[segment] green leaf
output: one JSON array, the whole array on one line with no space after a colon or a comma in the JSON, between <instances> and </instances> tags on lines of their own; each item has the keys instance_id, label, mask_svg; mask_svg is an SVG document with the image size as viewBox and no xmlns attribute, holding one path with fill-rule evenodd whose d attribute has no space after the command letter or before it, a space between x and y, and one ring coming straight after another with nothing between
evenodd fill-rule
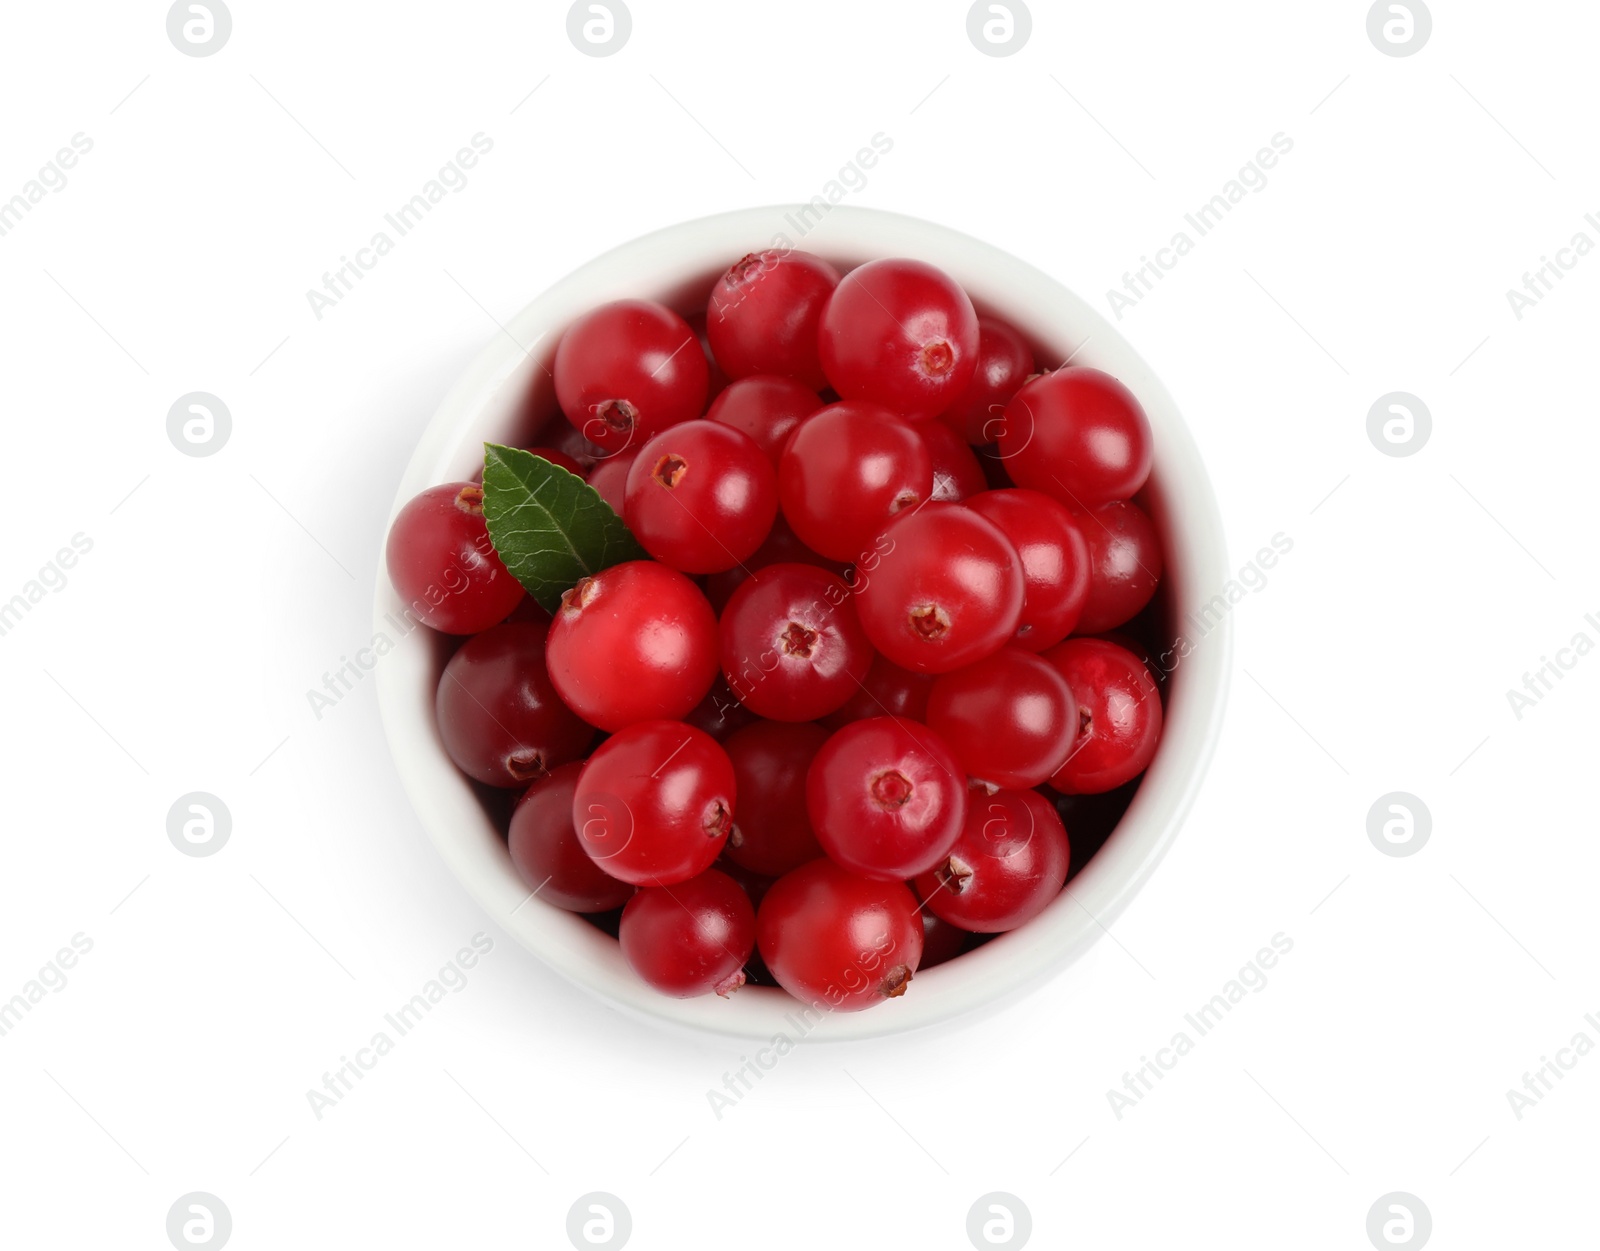
<instances>
[{"instance_id":1,"label":"green leaf","mask_svg":"<svg viewBox=\"0 0 1600 1251\"><path fill-rule=\"evenodd\" d=\"M486 443L483 507L491 541L502 562L543 608L554 612L563 593L585 576L622 562L643 558L647 555L617 513L583 479L526 450Z\"/></svg>"}]
</instances>

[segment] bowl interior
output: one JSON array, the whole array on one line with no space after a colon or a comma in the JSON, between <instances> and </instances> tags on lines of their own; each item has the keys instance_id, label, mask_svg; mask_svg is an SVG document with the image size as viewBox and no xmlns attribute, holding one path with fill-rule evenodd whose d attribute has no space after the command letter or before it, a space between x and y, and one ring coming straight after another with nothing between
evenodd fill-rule
<instances>
[{"instance_id":1,"label":"bowl interior","mask_svg":"<svg viewBox=\"0 0 1600 1251\"><path fill-rule=\"evenodd\" d=\"M880 256L910 256L940 266L966 288L978 309L1009 320L1032 340L1042 369L1070 362L1102 368L1120 378L1142 402L1154 429L1155 465L1142 497L1164 542L1163 643L1170 644L1163 743L1114 833L1081 869L1061 896L1027 926L916 976L906 995L857 1014L817 1014L776 989L750 986L730 998L674 1000L650 990L627 969L615 941L582 919L531 898L510 862L506 844L474 787L448 760L434 726L433 691L451 645L410 621L379 560L374 623L391 647L376 670L383 720L404 785L427 831L451 870L499 924L563 975L631 1011L677 1025L740 1037L838 1039L873 1036L928 1025L1019 994L1081 953L1107 927L1153 870L1173 838L1201 780L1221 721L1232 627L1197 611L1226 584L1226 549L1214 495L1197 450L1168 393L1120 334L1083 301L1036 268L976 239L919 219L856 207L775 206L690 221L634 240L578 268L508 321L439 406L400 482L391 514L429 484L470 478L480 466L484 441L531 444L539 425L557 411L550 372L559 335L575 317L597 304L625 297L654 298L687 313L703 311L713 280L741 254L773 247L802 247L845 269Z\"/></svg>"}]
</instances>

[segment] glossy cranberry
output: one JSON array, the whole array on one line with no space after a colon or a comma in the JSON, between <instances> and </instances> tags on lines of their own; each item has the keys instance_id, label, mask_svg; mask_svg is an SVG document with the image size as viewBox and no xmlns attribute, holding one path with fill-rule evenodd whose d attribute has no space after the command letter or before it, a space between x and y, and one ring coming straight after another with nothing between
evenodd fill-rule
<instances>
[{"instance_id":1,"label":"glossy cranberry","mask_svg":"<svg viewBox=\"0 0 1600 1251\"><path fill-rule=\"evenodd\" d=\"M970 666L937 678L929 698L926 723L947 743L968 776L1002 788L1025 789L1043 784L1067 757L1078 731L1076 703L1067 683L1051 665L1032 653L1008 647Z\"/></svg>"},{"instance_id":2,"label":"glossy cranberry","mask_svg":"<svg viewBox=\"0 0 1600 1251\"><path fill-rule=\"evenodd\" d=\"M804 545L780 513L760 547L748 558L732 569L708 576L704 581L707 598L720 615L733 593L755 572L771 565L793 563L808 564L842 577L850 567L848 563L825 558Z\"/></svg>"},{"instance_id":3,"label":"glossy cranberry","mask_svg":"<svg viewBox=\"0 0 1600 1251\"><path fill-rule=\"evenodd\" d=\"M892 716L914 721L925 721L929 694L936 679L934 675L918 673L901 668L880 655L875 658L860 686L841 707L820 721L828 729L838 729L853 722L874 717Z\"/></svg>"},{"instance_id":4,"label":"glossy cranberry","mask_svg":"<svg viewBox=\"0 0 1600 1251\"><path fill-rule=\"evenodd\" d=\"M1024 598L1024 572L1017 554L996 526L962 505L932 504L897 519L880 537L876 568L858 567L856 606L861 623L874 647L899 665L922 673L945 673L961 668L995 652L1016 633Z\"/></svg>"},{"instance_id":5,"label":"glossy cranberry","mask_svg":"<svg viewBox=\"0 0 1600 1251\"><path fill-rule=\"evenodd\" d=\"M724 998L745 983L744 966L755 944L755 913L747 894L733 879L714 869L709 869L679 884L641 889L627 903L620 918L619 939L624 959L640 978L655 989L673 997L686 998L714 992Z\"/></svg>"},{"instance_id":6,"label":"glossy cranberry","mask_svg":"<svg viewBox=\"0 0 1600 1251\"><path fill-rule=\"evenodd\" d=\"M814 759L807 778L807 808L819 842L832 860L856 873L873 877L909 878L933 866L949 851L965 819L967 778L949 747L928 727L897 718L881 717L855 722L833 733Z\"/></svg>"},{"instance_id":7,"label":"glossy cranberry","mask_svg":"<svg viewBox=\"0 0 1600 1251\"><path fill-rule=\"evenodd\" d=\"M497 787L523 787L555 767L582 756L594 737L594 730L561 702L545 668L546 626L528 623L502 623L468 640L446 664L435 695L436 720L446 751L458 768L478 781Z\"/></svg>"},{"instance_id":8,"label":"glossy cranberry","mask_svg":"<svg viewBox=\"0 0 1600 1251\"><path fill-rule=\"evenodd\" d=\"M824 854L810 824L806 806L806 779L810 764L830 734L812 723L787 723L762 720L737 731L723 742L735 772L738 807L736 828L725 851L725 858L754 872L770 877L778 876Z\"/></svg>"},{"instance_id":9,"label":"glossy cranberry","mask_svg":"<svg viewBox=\"0 0 1600 1251\"><path fill-rule=\"evenodd\" d=\"M638 721L683 717L705 697L717 672L717 633L715 616L701 591L684 575L652 561L635 561L617 565L585 578L564 594L551 626L547 647L547 664L551 678L564 703L589 723L611 732Z\"/></svg>"},{"instance_id":10,"label":"glossy cranberry","mask_svg":"<svg viewBox=\"0 0 1600 1251\"><path fill-rule=\"evenodd\" d=\"M1093 368L1069 366L1028 381L1007 406L996 440L1010 476L1017 485L1044 492L1075 509L1089 508L1109 500L1131 498L1144 484L1152 467L1152 435L1144 410L1130 391L1114 377Z\"/></svg>"},{"instance_id":11,"label":"glossy cranberry","mask_svg":"<svg viewBox=\"0 0 1600 1251\"><path fill-rule=\"evenodd\" d=\"M1018 554L1022 564L1025 588L1024 605L1013 643L1035 653L1045 650L1068 636L1076 626L1090 592L1089 547L1070 510L1041 492L1021 489L989 490L968 500L966 505L998 527Z\"/></svg>"},{"instance_id":12,"label":"glossy cranberry","mask_svg":"<svg viewBox=\"0 0 1600 1251\"><path fill-rule=\"evenodd\" d=\"M519 799L510 817L508 844L511 860L522 880L539 900L570 912L597 913L621 907L636 889L604 872L584 850L573 822L573 798L584 763L577 761L559 766L531 786Z\"/></svg>"},{"instance_id":13,"label":"glossy cranberry","mask_svg":"<svg viewBox=\"0 0 1600 1251\"><path fill-rule=\"evenodd\" d=\"M933 470L932 501L959 502L987 490L985 474L975 454L963 439L941 422L924 422L916 427L929 449Z\"/></svg>"},{"instance_id":14,"label":"glossy cranberry","mask_svg":"<svg viewBox=\"0 0 1600 1251\"><path fill-rule=\"evenodd\" d=\"M555 354L554 377L557 400L572 426L604 451L613 452L642 443L673 424L699 417L705 407L710 372L692 329L678 314L660 304L641 300L623 300L600 306L576 320L563 335Z\"/></svg>"},{"instance_id":15,"label":"glossy cranberry","mask_svg":"<svg viewBox=\"0 0 1600 1251\"><path fill-rule=\"evenodd\" d=\"M988 795L978 789L972 796L962 834L945 860L913 882L928 911L957 927L978 933L998 933L1015 929L1037 916L1058 896L1066 880L1071 856L1067 833L1051 802L1033 790L1002 790Z\"/></svg>"},{"instance_id":16,"label":"glossy cranberry","mask_svg":"<svg viewBox=\"0 0 1600 1251\"><path fill-rule=\"evenodd\" d=\"M1118 645L1093 638L1073 638L1044 654L1043 659L1055 667L1071 688L1078 711L1079 732L1069 755L1050 779L1051 786L1065 794L1092 794L1113 790L1146 770L1158 747L1163 719L1161 702L1148 671L1138 657Z\"/></svg>"},{"instance_id":17,"label":"glossy cranberry","mask_svg":"<svg viewBox=\"0 0 1600 1251\"><path fill-rule=\"evenodd\" d=\"M779 463L779 493L783 514L799 538L816 552L840 561L855 561L871 549L873 537L896 515L929 499L933 484L932 456L916 429L877 404L844 401L819 410L793 433Z\"/></svg>"},{"instance_id":18,"label":"glossy cranberry","mask_svg":"<svg viewBox=\"0 0 1600 1251\"><path fill-rule=\"evenodd\" d=\"M1006 323L994 318L979 316L977 364L971 381L955 402L940 415L941 421L967 442L975 446L994 443L1002 427L1005 407L1035 370L1035 360L1031 349L1020 333Z\"/></svg>"},{"instance_id":19,"label":"glossy cranberry","mask_svg":"<svg viewBox=\"0 0 1600 1251\"><path fill-rule=\"evenodd\" d=\"M781 563L757 571L734 592L722 614L719 630L722 671L741 702L760 716L779 721L812 721L837 709L858 689L871 664L874 653L857 618L849 589L839 577L810 565Z\"/></svg>"},{"instance_id":20,"label":"glossy cranberry","mask_svg":"<svg viewBox=\"0 0 1600 1251\"><path fill-rule=\"evenodd\" d=\"M797 380L777 375L756 375L735 381L713 402L706 415L707 419L729 425L752 437L776 468L790 434L807 418L824 405L816 392Z\"/></svg>"},{"instance_id":21,"label":"glossy cranberry","mask_svg":"<svg viewBox=\"0 0 1600 1251\"><path fill-rule=\"evenodd\" d=\"M794 249L774 249L742 257L714 285L706 313L707 333L716 359L734 380L758 374L777 374L795 379L817 392L827 385L818 354L818 327L823 308L839 281L838 270L818 257Z\"/></svg>"},{"instance_id":22,"label":"glossy cranberry","mask_svg":"<svg viewBox=\"0 0 1600 1251\"><path fill-rule=\"evenodd\" d=\"M785 874L767 891L757 915L757 946L766 965L783 989L807 1005L823 1010L859 1011L903 994L922 958L923 930L914 896L904 882L867 879L853 874L826 859L819 859Z\"/></svg>"},{"instance_id":23,"label":"glossy cranberry","mask_svg":"<svg viewBox=\"0 0 1600 1251\"><path fill-rule=\"evenodd\" d=\"M1111 501L1075 518L1088 548L1089 589L1075 629L1080 633L1097 634L1124 624L1142 611L1155 593L1163 568L1160 542L1150 518L1138 505L1125 501Z\"/></svg>"},{"instance_id":24,"label":"glossy cranberry","mask_svg":"<svg viewBox=\"0 0 1600 1251\"><path fill-rule=\"evenodd\" d=\"M588 482L619 517L624 514L627 477L634 461L640 455L637 447L604 458L596 462L589 471Z\"/></svg>"},{"instance_id":25,"label":"glossy cranberry","mask_svg":"<svg viewBox=\"0 0 1600 1251\"><path fill-rule=\"evenodd\" d=\"M587 854L610 875L636 885L663 886L684 881L706 870L722 850L734 826L736 787L732 766L720 745L708 735L678 721L648 721L626 727L601 744L590 757L578 781L573 800L573 820Z\"/></svg>"},{"instance_id":26,"label":"glossy cranberry","mask_svg":"<svg viewBox=\"0 0 1600 1251\"><path fill-rule=\"evenodd\" d=\"M386 564L390 580L409 613L428 626L448 634L475 634L503 620L522 600L525 591L502 563L491 544L483 514L481 485L452 483L428 488L408 502L395 517L386 543Z\"/></svg>"},{"instance_id":27,"label":"glossy cranberry","mask_svg":"<svg viewBox=\"0 0 1600 1251\"><path fill-rule=\"evenodd\" d=\"M777 514L776 474L770 461L748 435L722 423L698 420L679 424L649 440L631 466L627 482L624 518L642 546L660 561L685 573L710 573L731 569L754 553L766 537Z\"/></svg>"},{"instance_id":28,"label":"glossy cranberry","mask_svg":"<svg viewBox=\"0 0 1600 1251\"><path fill-rule=\"evenodd\" d=\"M865 400L888 406L912 421L930 418L955 402L971 382L978 356L978 321L969 298L951 278L933 266L916 260L884 259L866 263L846 274L824 308L818 338L823 369L834 390L843 398Z\"/></svg>"},{"instance_id":29,"label":"glossy cranberry","mask_svg":"<svg viewBox=\"0 0 1600 1251\"><path fill-rule=\"evenodd\" d=\"M954 959L965 951L970 940L969 932L940 919L925 908L921 913L924 935L923 955L919 965L919 971L923 971Z\"/></svg>"}]
</instances>

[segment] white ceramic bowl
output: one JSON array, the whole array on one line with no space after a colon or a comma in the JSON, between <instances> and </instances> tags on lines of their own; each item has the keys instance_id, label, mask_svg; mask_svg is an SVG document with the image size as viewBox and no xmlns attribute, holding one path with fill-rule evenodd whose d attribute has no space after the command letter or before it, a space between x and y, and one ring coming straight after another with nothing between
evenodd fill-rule
<instances>
[{"instance_id":1,"label":"white ceramic bowl","mask_svg":"<svg viewBox=\"0 0 1600 1251\"><path fill-rule=\"evenodd\" d=\"M1176 835L1201 781L1220 727L1229 669L1232 625L1226 616L1180 661L1169 678L1164 735L1156 757L1116 831L1050 908L1027 925L947 964L917 974L906 995L858 1013L802 1016L801 1005L776 989L748 986L730 998L671 999L646 987L626 966L616 942L578 917L526 896L501 835L443 749L434 721L434 691L446 650L424 627L407 633L376 668L382 717L403 784L424 826L452 872L498 924L562 975L627 1010L659 1021L747 1038L859 1039L929 1025L1013 997L1062 969L1101 935L1151 874ZM972 237L912 217L855 207L835 207L822 214L793 205L737 211L675 225L625 244L579 267L521 311L494 338L444 399L399 482L393 512L430 484L469 478L480 467L482 442L527 440L530 413L555 410L549 371L563 327L594 305L624 297L655 298L686 312L702 310L714 278L742 254L776 246L802 247L844 268L878 257L909 256L940 266L967 289L979 311L1004 316L1035 342L1041 365L1088 364L1115 374L1140 398L1154 429L1155 465L1145 498L1163 539L1171 620L1178 622L1221 590L1227 578L1225 542L1216 502L1201 457L1169 394L1124 338L1085 302L1035 267ZM381 569L374 612L378 630L394 640L403 604Z\"/></svg>"}]
</instances>

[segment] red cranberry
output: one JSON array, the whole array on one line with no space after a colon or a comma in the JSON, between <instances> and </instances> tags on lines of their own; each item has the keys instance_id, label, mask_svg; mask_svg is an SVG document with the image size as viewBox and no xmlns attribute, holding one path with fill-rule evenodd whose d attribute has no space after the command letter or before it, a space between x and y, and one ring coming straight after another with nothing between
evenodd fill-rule
<instances>
[{"instance_id":1,"label":"red cranberry","mask_svg":"<svg viewBox=\"0 0 1600 1251\"><path fill-rule=\"evenodd\" d=\"M839 280L839 273L829 263L803 251L774 249L742 257L714 285L706 313L707 332L716 359L735 380L757 374L776 374L793 378L818 391L827 384L818 356L818 326L822 311Z\"/></svg>"},{"instance_id":2,"label":"red cranberry","mask_svg":"<svg viewBox=\"0 0 1600 1251\"><path fill-rule=\"evenodd\" d=\"M1024 606L1012 643L1029 651L1042 652L1068 636L1077 624L1090 592L1090 550L1074 517L1061 503L1039 492L1021 489L989 490L966 501L969 508L997 526L1020 556L1024 577Z\"/></svg>"},{"instance_id":3,"label":"red cranberry","mask_svg":"<svg viewBox=\"0 0 1600 1251\"><path fill-rule=\"evenodd\" d=\"M953 405L941 413L941 421L972 446L994 443L1002 427L1005 407L1035 370L1035 360L1031 349L1018 331L998 319L980 316L978 320L978 361L972 380Z\"/></svg>"},{"instance_id":4,"label":"red cranberry","mask_svg":"<svg viewBox=\"0 0 1600 1251\"><path fill-rule=\"evenodd\" d=\"M639 449L635 447L597 461L589 471L588 482L619 517L624 514L627 477L633 463L639 454Z\"/></svg>"},{"instance_id":5,"label":"red cranberry","mask_svg":"<svg viewBox=\"0 0 1600 1251\"><path fill-rule=\"evenodd\" d=\"M631 969L650 986L672 997L687 998L714 992L724 998L745 983L744 965L755 946L755 912L745 891L727 875L710 868L685 882L642 889L627 902L620 919L619 938L622 952Z\"/></svg>"},{"instance_id":6,"label":"red cranberry","mask_svg":"<svg viewBox=\"0 0 1600 1251\"><path fill-rule=\"evenodd\" d=\"M1161 702L1152 679L1139 658L1118 645L1093 638L1073 638L1044 654L1043 659L1055 667L1071 688L1078 711L1079 731L1070 754L1051 778L1049 783L1064 794L1093 794L1112 790L1142 773L1151 762L1159 742L1163 719Z\"/></svg>"},{"instance_id":7,"label":"red cranberry","mask_svg":"<svg viewBox=\"0 0 1600 1251\"><path fill-rule=\"evenodd\" d=\"M604 872L584 850L573 822L573 799L583 762L575 761L556 768L525 791L511 814L508 841L511 860L523 882L542 901L570 912L597 913L621 907L636 889Z\"/></svg>"},{"instance_id":8,"label":"red cranberry","mask_svg":"<svg viewBox=\"0 0 1600 1251\"><path fill-rule=\"evenodd\" d=\"M736 829L723 855L748 870L774 878L824 854L810 823L806 807L806 777L812 761L830 734L815 724L758 721L731 734L723 744L734 769L738 802Z\"/></svg>"},{"instance_id":9,"label":"red cranberry","mask_svg":"<svg viewBox=\"0 0 1600 1251\"><path fill-rule=\"evenodd\" d=\"M932 501L959 502L988 490L983 469L973 451L956 433L940 422L923 422L916 428L928 446L933 467Z\"/></svg>"},{"instance_id":10,"label":"red cranberry","mask_svg":"<svg viewBox=\"0 0 1600 1251\"><path fill-rule=\"evenodd\" d=\"M901 668L880 655L875 658L861 685L840 708L822 720L822 724L831 729L838 729L852 722L880 716L892 716L913 721L925 721L929 694L936 679L933 674L922 674Z\"/></svg>"},{"instance_id":11,"label":"red cranberry","mask_svg":"<svg viewBox=\"0 0 1600 1251\"><path fill-rule=\"evenodd\" d=\"M914 896L903 882L865 879L823 859L819 859L785 874L768 891L757 914L757 943L762 959L780 985L801 1002L822 1010L859 1011L903 994L922 957L923 933Z\"/></svg>"},{"instance_id":12,"label":"red cranberry","mask_svg":"<svg viewBox=\"0 0 1600 1251\"><path fill-rule=\"evenodd\" d=\"M1114 377L1092 368L1071 366L1037 377L1022 387L1008 405L996 439L1008 473L1018 486L1039 490L1078 510L1111 500L1131 498L1144 484L1152 466L1152 435L1144 410L1130 391Z\"/></svg>"},{"instance_id":13,"label":"red cranberry","mask_svg":"<svg viewBox=\"0 0 1600 1251\"><path fill-rule=\"evenodd\" d=\"M1152 521L1140 507L1128 501L1112 501L1076 518L1088 548L1089 589L1075 628L1081 633L1097 634L1124 624L1143 610L1155 593L1162 571L1161 547Z\"/></svg>"},{"instance_id":14,"label":"red cranberry","mask_svg":"<svg viewBox=\"0 0 1600 1251\"><path fill-rule=\"evenodd\" d=\"M935 868L919 876L914 884L928 911L962 929L984 934L1014 930L1039 914L1059 895L1068 875L1070 851L1067 833L1052 804L1033 790L1001 790L992 794L974 792L962 833L947 857Z\"/></svg>"},{"instance_id":15,"label":"red cranberry","mask_svg":"<svg viewBox=\"0 0 1600 1251\"><path fill-rule=\"evenodd\" d=\"M706 415L707 419L729 425L752 437L776 468L790 434L807 418L824 405L816 392L797 380L776 375L756 375L735 381L713 402Z\"/></svg>"},{"instance_id":16,"label":"red cranberry","mask_svg":"<svg viewBox=\"0 0 1600 1251\"><path fill-rule=\"evenodd\" d=\"M408 502L396 515L385 546L388 577L410 613L427 626L448 634L475 634L505 619L525 595L522 587L506 569L493 548L482 513L483 487L467 483L450 483L429 488Z\"/></svg>"},{"instance_id":17,"label":"red cranberry","mask_svg":"<svg viewBox=\"0 0 1600 1251\"><path fill-rule=\"evenodd\" d=\"M926 722L948 745L967 775L999 787L1021 789L1043 785L1067 757L1078 731L1077 709L1071 688L1055 669L1039 657L1016 648L1006 648L981 661L938 678L929 697Z\"/></svg>"}]
</instances>

